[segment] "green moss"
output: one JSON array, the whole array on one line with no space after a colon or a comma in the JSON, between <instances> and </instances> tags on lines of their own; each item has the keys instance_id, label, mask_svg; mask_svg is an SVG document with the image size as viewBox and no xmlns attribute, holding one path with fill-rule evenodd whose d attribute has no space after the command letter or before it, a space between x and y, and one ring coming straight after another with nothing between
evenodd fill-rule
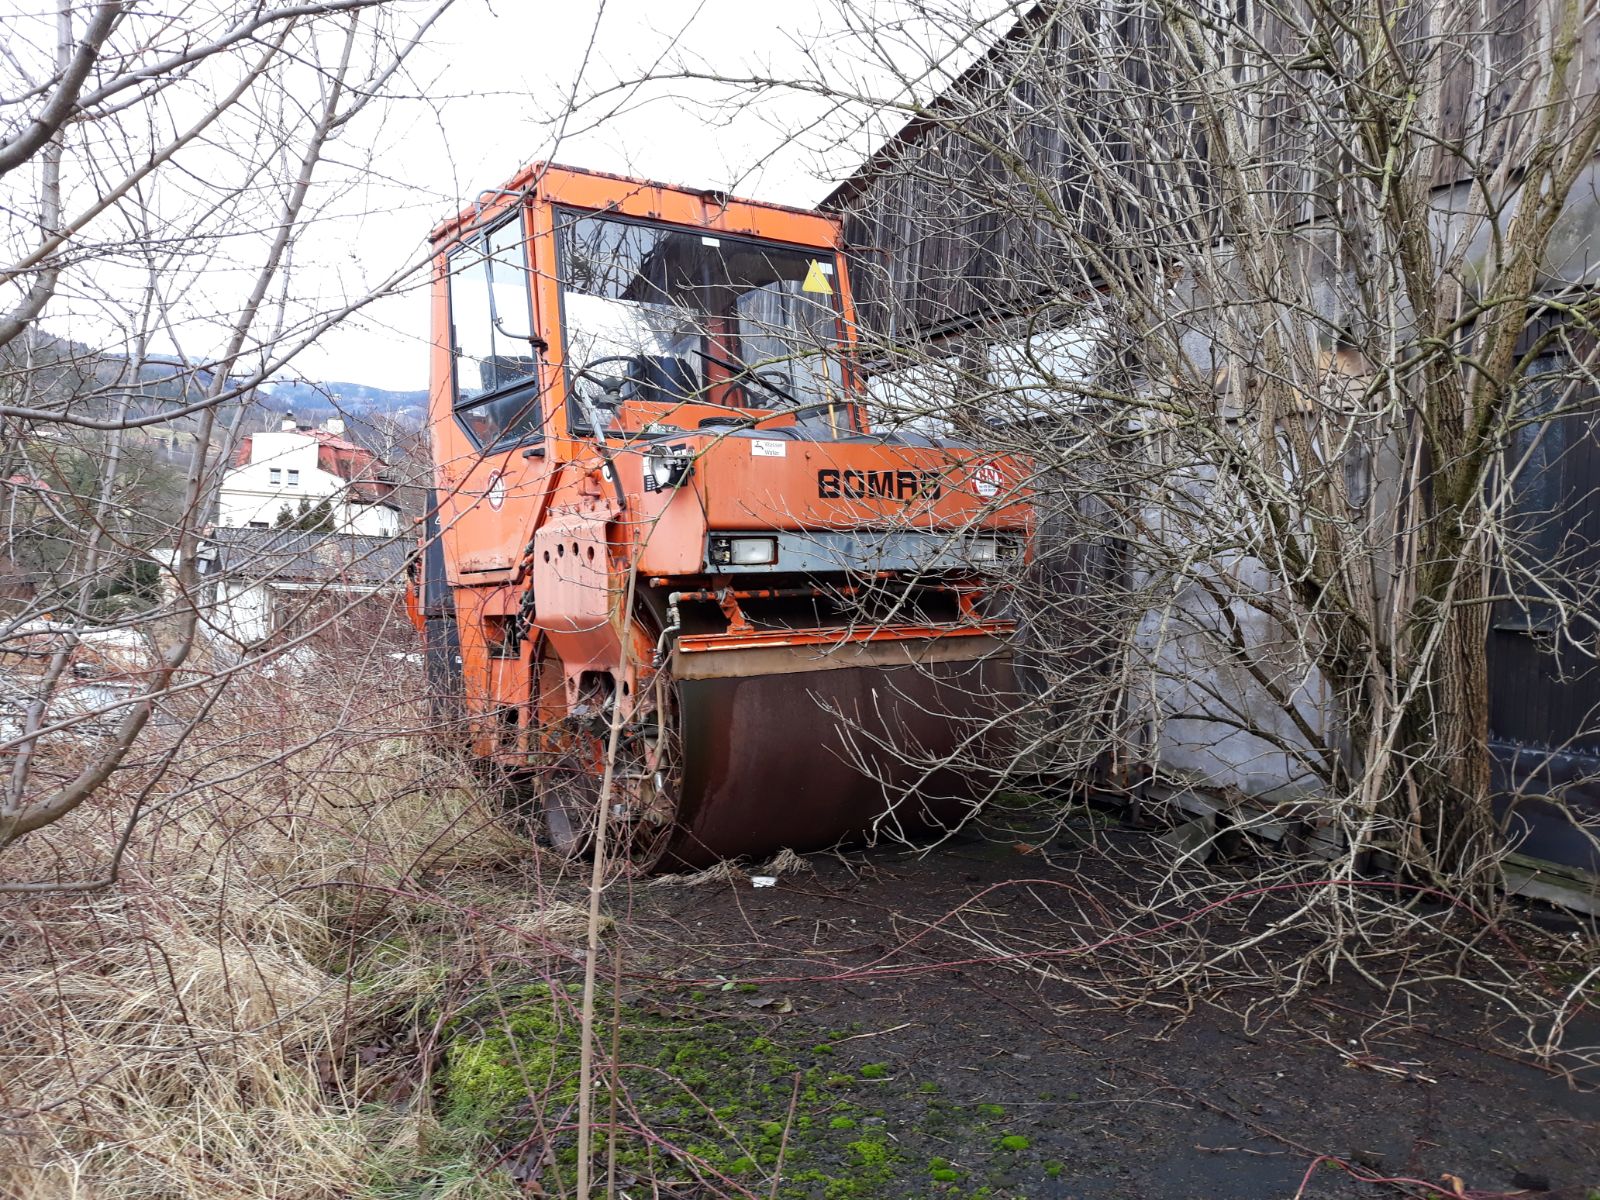
<instances>
[{"instance_id":1,"label":"green moss","mask_svg":"<svg viewBox=\"0 0 1600 1200\"><path fill-rule=\"evenodd\" d=\"M992 1119L998 1119L1005 1116L1006 1111L1002 1106L991 1103L977 1104L975 1111L981 1116Z\"/></svg>"},{"instance_id":2,"label":"green moss","mask_svg":"<svg viewBox=\"0 0 1600 1200\"><path fill-rule=\"evenodd\" d=\"M874 1170L884 1167L890 1160L890 1151L884 1143L875 1140L865 1139L849 1143L847 1149L862 1167Z\"/></svg>"},{"instance_id":3,"label":"green moss","mask_svg":"<svg viewBox=\"0 0 1600 1200\"><path fill-rule=\"evenodd\" d=\"M869 1133L846 1144L844 1148L844 1160L837 1169L824 1175L803 1171L787 1175L786 1183L800 1185L823 1181L822 1200L874 1200L889 1194L897 1176L898 1150L885 1143L880 1133ZM794 1197L818 1195L814 1190L787 1190L784 1195Z\"/></svg>"},{"instance_id":4,"label":"green moss","mask_svg":"<svg viewBox=\"0 0 1600 1200\"><path fill-rule=\"evenodd\" d=\"M1013 1152L1018 1152L1028 1149L1030 1144L1029 1139L1023 1135L1010 1134L1000 1138L997 1144L1000 1149Z\"/></svg>"},{"instance_id":5,"label":"green moss","mask_svg":"<svg viewBox=\"0 0 1600 1200\"><path fill-rule=\"evenodd\" d=\"M1062 1163L1056 1160L1047 1160L1044 1165L1045 1173L1052 1178L1058 1177L1063 1173L1064 1167Z\"/></svg>"},{"instance_id":6,"label":"green moss","mask_svg":"<svg viewBox=\"0 0 1600 1200\"><path fill-rule=\"evenodd\" d=\"M998 791L989 803L1002 809L1017 811L1024 811L1034 807L1047 805L1048 801L1035 793L1015 791Z\"/></svg>"},{"instance_id":7,"label":"green moss","mask_svg":"<svg viewBox=\"0 0 1600 1200\"><path fill-rule=\"evenodd\" d=\"M919 1085L918 1091L923 1094L936 1094L941 1089L935 1081L925 1081Z\"/></svg>"},{"instance_id":8,"label":"green moss","mask_svg":"<svg viewBox=\"0 0 1600 1200\"><path fill-rule=\"evenodd\" d=\"M832 1044L822 1044L802 1069L774 1039L783 1027L753 1036L760 1027L731 1014L722 1020L674 1016L671 1009L620 1007L621 1028L611 1030L612 998L600 996L603 1046L616 1035L623 1069L621 1083L646 1128L671 1129L674 1142L700 1170L739 1179L764 1196L769 1188L753 1183L775 1168L780 1143L784 1147L785 1176L777 1194L783 1200L876 1200L893 1194L907 1172L898 1166L900 1150L878 1125L884 1115L850 1101L865 1080L890 1078L889 1064L869 1064L857 1074L829 1073ZM394 1165L391 1182L374 1182L366 1200L432 1200L446 1194L477 1200L512 1195L516 1189L497 1162L545 1123L569 1122L577 1094L577 994L559 984L508 988L480 997L447 1021L435 1112L449 1134ZM612 1146L619 1164L641 1178L656 1177L665 1165L658 1145L623 1131ZM551 1180L570 1184L579 1151L574 1133L565 1129L552 1137Z\"/></svg>"},{"instance_id":9,"label":"green moss","mask_svg":"<svg viewBox=\"0 0 1600 1200\"><path fill-rule=\"evenodd\" d=\"M466 1200L514 1195L517 1189L504 1170L487 1165L484 1158L497 1159L495 1148L522 1135L522 1128L537 1110L563 1110L576 1099L578 1062L577 988L535 984L497 989L480 996L447 1019L434 1012L428 1020L442 1022L445 1042L442 1064L437 1074L436 1127L429 1127L402 1156L379 1155L364 1194L394 1200L448 1195ZM576 1141L568 1138L566 1157L575 1161Z\"/></svg>"},{"instance_id":10,"label":"green moss","mask_svg":"<svg viewBox=\"0 0 1600 1200\"><path fill-rule=\"evenodd\" d=\"M929 1174L933 1181L943 1183L952 1183L958 1181L961 1174L944 1158L936 1156L929 1161Z\"/></svg>"},{"instance_id":11,"label":"green moss","mask_svg":"<svg viewBox=\"0 0 1600 1200\"><path fill-rule=\"evenodd\" d=\"M820 1055L830 1055L834 1053L834 1047L828 1043L820 1043L812 1048L812 1053Z\"/></svg>"},{"instance_id":12,"label":"green moss","mask_svg":"<svg viewBox=\"0 0 1600 1200\"><path fill-rule=\"evenodd\" d=\"M543 1097L546 1103L568 1104L576 1097L578 1057L577 1027L570 1010L571 997L553 994L547 985L535 985L482 1005L461 1019L461 1027L482 1026L476 1036L459 1036L450 1041L440 1079L442 1096L441 1115L446 1126L490 1130L504 1123L513 1111L533 1097Z\"/></svg>"}]
</instances>

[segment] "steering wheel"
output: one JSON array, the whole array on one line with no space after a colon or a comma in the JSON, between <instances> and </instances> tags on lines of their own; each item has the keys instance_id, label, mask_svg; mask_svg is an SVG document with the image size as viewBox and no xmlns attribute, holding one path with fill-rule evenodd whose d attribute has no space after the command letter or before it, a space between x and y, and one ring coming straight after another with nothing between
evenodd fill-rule
<instances>
[{"instance_id":1,"label":"steering wheel","mask_svg":"<svg viewBox=\"0 0 1600 1200\"><path fill-rule=\"evenodd\" d=\"M770 368L753 368L744 364L727 360L697 348L693 351L702 359L723 369L729 374L728 385L739 389L743 399L748 403L749 393L741 380L749 380L759 385L765 390L791 406L798 406L798 402L790 391L791 379L786 373ZM774 382L768 375L784 381L780 384Z\"/></svg>"},{"instance_id":2,"label":"steering wheel","mask_svg":"<svg viewBox=\"0 0 1600 1200\"><path fill-rule=\"evenodd\" d=\"M789 373L773 368L751 369L747 372L751 377L767 386L771 390L783 395L789 395L792 399L793 387L792 377Z\"/></svg>"},{"instance_id":3,"label":"steering wheel","mask_svg":"<svg viewBox=\"0 0 1600 1200\"><path fill-rule=\"evenodd\" d=\"M636 356L622 355L613 355L591 360L572 373L575 379L586 379L598 385L604 394L616 398L620 402L621 387L627 382L626 377L608 378L595 373L595 368L612 363L626 363L631 365L637 361Z\"/></svg>"}]
</instances>

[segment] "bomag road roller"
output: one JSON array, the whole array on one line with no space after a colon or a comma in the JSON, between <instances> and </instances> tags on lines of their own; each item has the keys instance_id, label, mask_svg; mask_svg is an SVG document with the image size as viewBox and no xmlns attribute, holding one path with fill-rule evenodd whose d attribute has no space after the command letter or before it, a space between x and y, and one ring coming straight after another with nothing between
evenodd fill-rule
<instances>
[{"instance_id":1,"label":"bomag road roller","mask_svg":"<svg viewBox=\"0 0 1600 1200\"><path fill-rule=\"evenodd\" d=\"M1024 464L919 435L870 430L840 224L826 215L540 163L435 230L429 415L435 488L415 561L411 614L424 632L431 689L455 709L472 754L517 786L550 846L577 857L593 846L603 802L607 848L643 867L677 868L876 835L917 836L958 823L986 782L978 765L1003 733L1011 624L994 616L993 581L1027 556L1031 514L1023 490Z\"/></svg>"}]
</instances>

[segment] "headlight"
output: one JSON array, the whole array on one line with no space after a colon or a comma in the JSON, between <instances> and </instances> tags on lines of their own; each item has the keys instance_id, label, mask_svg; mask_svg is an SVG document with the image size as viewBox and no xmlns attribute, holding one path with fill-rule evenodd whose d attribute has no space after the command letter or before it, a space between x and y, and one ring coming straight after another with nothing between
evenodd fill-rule
<instances>
[{"instance_id":1,"label":"headlight","mask_svg":"<svg viewBox=\"0 0 1600 1200\"><path fill-rule=\"evenodd\" d=\"M777 539L773 537L737 537L719 536L711 539L710 556L713 565L734 566L752 566L771 565L777 562Z\"/></svg>"},{"instance_id":2,"label":"headlight","mask_svg":"<svg viewBox=\"0 0 1600 1200\"><path fill-rule=\"evenodd\" d=\"M691 455L674 447L662 452L652 452L645 455L643 463L644 489L648 492L658 492L677 488L692 474L693 460Z\"/></svg>"},{"instance_id":3,"label":"headlight","mask_svg":"<svg viewBox=\"0 0 1600 1200\"><path fill-rule=\"evenodd\" d=\"M965 559L968 564L976 566L985 566L1013 561L1017 560L1021 549L1020 541L1016 537L1008 536L998 537L975 537L968 540L965 550Z\"/></svg>"}]
</instances>

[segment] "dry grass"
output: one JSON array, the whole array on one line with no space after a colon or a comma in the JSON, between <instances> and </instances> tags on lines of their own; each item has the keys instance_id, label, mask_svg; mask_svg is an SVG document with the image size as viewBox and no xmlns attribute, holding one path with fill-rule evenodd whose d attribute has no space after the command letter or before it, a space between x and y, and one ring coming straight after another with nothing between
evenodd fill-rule
<instances>
[{"instance_id":1,"label":"dry grass","mask_svg":"<svg viewBox=\"0 0 1600 1200\"><path fill-rule=\"evenodd\" d=\"M426 1050L461 974L486 971L507 956L560 950L580 924L509 871L528 861L527 844L489 811L459 766L402 728L416 719L414 667L384 662L385 679L243 686L188 744L158 786L115 888L94 893L0 896L7 974L0 1099L7 1147L0 1159L0 1195L26 1197L240 1197L309 1198L398 1193L381 1183L383 1162L411 1158L434 1131L427 1111ZM0 866L0 880L93 877L118 833L137 768L120 790L13 848ZM458 1178L429 1189L429 1195L484 1194L498 1189L464 1161Z\"/></svg>"},{"instance_id":2,"label":"dry grass","mask_svg":"<svg viewBox=\"0 0 1600 1200\"><path fill-rule=\"evenodd\" d=\"M731 860L723 860L695 872L664 875L658 876L649 881L649 887L695 887L710 884L723 884L740 882L748 878L749 872Z\"/></svg>"}]
</instances>

